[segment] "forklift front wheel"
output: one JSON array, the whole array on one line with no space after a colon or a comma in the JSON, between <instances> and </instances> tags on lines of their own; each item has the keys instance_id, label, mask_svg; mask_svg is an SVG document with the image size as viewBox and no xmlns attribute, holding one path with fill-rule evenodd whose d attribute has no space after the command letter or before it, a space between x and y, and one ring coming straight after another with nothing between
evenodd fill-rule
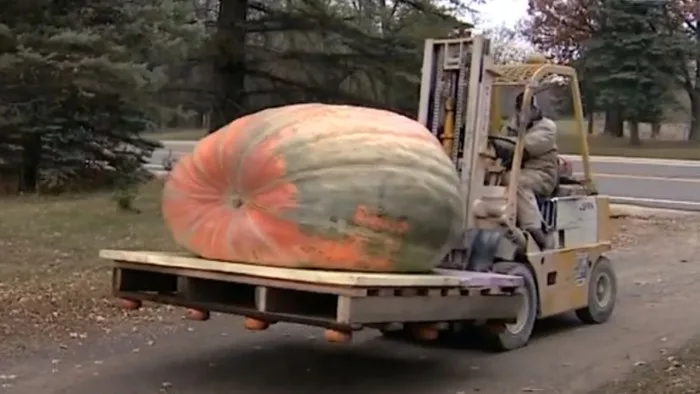
<instances>
[{"instance_id":1,"label":"forklift front wheel","mask_svg":"<svg viewBox=\"0 0 700 394\"><path fill-rule=\"evenodd\" d=\"M524 278L524 286L523 293L525 298L523 306L519 312L516 323L506 325L505 329L500 332L495 332L487 327L480 329L480 335L489 349L500 352L513 350L525 346L528 342L533 331L537 317L538 297L537 284L531 271L525 264L512 262L502 262L494 264L494 271L499 273L518 276Z\"/></svg>"}]
</instances>

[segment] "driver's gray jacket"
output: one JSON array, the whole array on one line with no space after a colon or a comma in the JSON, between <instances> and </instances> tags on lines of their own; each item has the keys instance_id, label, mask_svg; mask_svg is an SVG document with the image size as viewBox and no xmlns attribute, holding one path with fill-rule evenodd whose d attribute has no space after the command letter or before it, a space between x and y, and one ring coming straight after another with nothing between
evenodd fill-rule
<instances>
[{"instance_id":1,"label":"driver's gray jacket","mask_svg":"<svg viewBox=\"0 0 700 394\"><path fill-rule=\"evenodd\" d=\"M556 124L549 118L544 117L539 120L533 122L527 130L524 140L524 149L527 153L526 158L523 163L521 173L521 185L531 189L536 193L542 195L550 195L554 190L558 182L558 151L556 143ZM510 119L507 129L515 129L514 119Z\"/></svg>"}]
</instances>

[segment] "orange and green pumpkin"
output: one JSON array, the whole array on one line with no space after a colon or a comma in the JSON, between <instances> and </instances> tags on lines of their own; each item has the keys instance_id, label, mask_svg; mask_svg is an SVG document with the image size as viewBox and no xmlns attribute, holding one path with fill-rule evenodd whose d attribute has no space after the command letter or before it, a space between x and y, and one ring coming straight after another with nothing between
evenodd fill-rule
<instances>
[{"instance_id":1,"label":"orange and green pumpkin","mask_svg":"<svg viewBox=\"0 0 700 394\"><path fill-rule=\"evenodd\" d=\"M459 233L465 214L458 176L453 165L434 136L418 122L391 112L361 107L315 104L300 104L269 109L238 119L200 141L192 152L178 162L165 184L162 209L166 225L178 243L204 258L283 267L384 272L423 272L434 268L446 252L448 243Z\"/></svg>"}]
</instances>

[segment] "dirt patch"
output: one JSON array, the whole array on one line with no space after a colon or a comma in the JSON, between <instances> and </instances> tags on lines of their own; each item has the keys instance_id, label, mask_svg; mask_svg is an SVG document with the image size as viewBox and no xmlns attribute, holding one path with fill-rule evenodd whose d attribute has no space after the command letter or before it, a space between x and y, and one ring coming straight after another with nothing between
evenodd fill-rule
<instances>
[{"instance_id":1,"label":"dirt patch","mask_svg":"<svg viewBox=\"0 0 700 394\"><path fill-rule=\"evenodd\" d=\"M119 211L110 193L88 196L70 196L58 198L28 197L4 199L0 202L0 247L2 254L0 261L0 335L0 353L28 350L48 341L59 344L70 339L81 339L95 331L107 330L117 322L127 317L126 313L113 307L110 297L110 269L107 262L96 257L100 248L122 248L148 250L175 250L176 246L163 226L159 210L159 191L162 185L155 183L145 186L136 204L141 214ZM146 313L141 312L132 318L151 320L157 319L157 308L148 308Z\"/></svg>"},{"instance_id":2,"label":"dirt patch","mask_svg":"<svg viewBox=\"0 0 700 394\"><path fill-rule=\"evenodd\" d=\"M644 394L648 393L661 394L695 394L700 393L700 338L696 338L680 351L670 354L664 349L660 350L659 359L647 365L638 361L636 369L625 378L611 383L591 392L590 394L616 394L620 393L631 394Z\"/></svg>"},{"instance_id":3,"label":"dirt patch","mask_svg":"<svg viewBox=\"0 0 700 394\"><path fill-rule=\"evenodd\" d=\"M632 372L593 391L589 394L643 394L647 393L662 394L693 394L700 393L700 336L689 342L680 349L669 347L664 347L663 343L671 342L671 338L659 338L662 344L658 351L658 356L652 361L648 362L641 360L630 360L634 368ZM647 242L661 234L670 238L673 234L696 234L700 229L700 222L695 216L685 217L627 217L623 220L615 220L617 232L615 237L619 249L632 249ZM674 263L688 264L693 262L683 259ZM645 282L640 281L634 283L644 287Z\"/></svg>"}]
</instances>

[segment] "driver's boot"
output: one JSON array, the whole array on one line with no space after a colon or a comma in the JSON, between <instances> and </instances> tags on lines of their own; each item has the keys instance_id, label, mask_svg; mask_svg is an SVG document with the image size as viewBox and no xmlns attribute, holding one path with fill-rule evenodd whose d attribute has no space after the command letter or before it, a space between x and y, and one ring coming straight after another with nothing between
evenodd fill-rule
<instances>
[{"instance_id":1,"label":"driver's boot","mask_svg":"<svg viewBox=\"0 0 700 394\"><path fill-rule=\"evenodd\" d=\"M531 228L526 230L530 235L535 242L540 248L542 250L551 249L551 244L550 246L549 238L541 228Z\"/></svg>"}]
</instances>

